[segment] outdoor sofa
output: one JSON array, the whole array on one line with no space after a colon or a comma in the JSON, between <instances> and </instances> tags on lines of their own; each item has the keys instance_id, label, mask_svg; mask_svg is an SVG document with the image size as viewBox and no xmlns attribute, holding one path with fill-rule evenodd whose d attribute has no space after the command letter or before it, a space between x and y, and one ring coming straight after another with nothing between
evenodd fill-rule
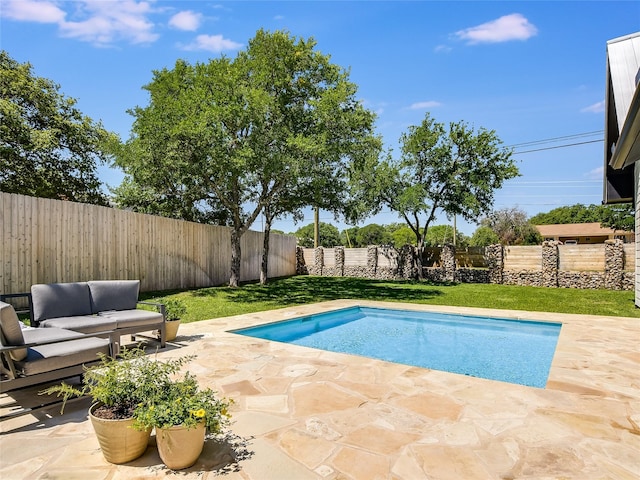
<instances>
[{"instance_id":1,"label":"outdoor sofa","mask_svg":"<svg viewBox=\"0 0 640 480\"><path fill-rule=\"evenodd\" d=\"M59 328L87 334L99 332L112 331L118 336L150 331L159 331L158 338L161 348L165 348L166 336L166 319L164 304L138 301L140 280L101 280L97 281L62 283L40 284L32 285L30 293L0 295L0 302L15 297L28 297L31 326L39 328ZM136 309L139 304L151 305L155 310Z\"/></svg>"},{"instance_id":2,"label":"outdoor sofa","mask_svg":"<svg viewBox=\"0 0 640 480\"><path fill-rule=\"evenodd\" d=\"M0 393L49 381L80 375L84 372L84 366L99 361L99 354L112 356L117 354L118 345L113 332L99 332L87 334L60 328L39 328L27 327L20 322L12 305L0 301Z\"/></svg>"},{"instance_id":3,"label":"outdoor sofa","mask_svg":"<svg viewBox=\"0 0 640 480\"><path fill-rule=\"evenodd\" d=\"M140 280L102 280L96 281L65 283L37 284L31 287L31 325L40 328L60 328L85 333L112 331L118 336L155 330L159 331L160 346L164 349L166 340L165 309L163 304L138 301ZM152 305L157 311L137 309L138 304Z\"/></svg>"}]
</instances>

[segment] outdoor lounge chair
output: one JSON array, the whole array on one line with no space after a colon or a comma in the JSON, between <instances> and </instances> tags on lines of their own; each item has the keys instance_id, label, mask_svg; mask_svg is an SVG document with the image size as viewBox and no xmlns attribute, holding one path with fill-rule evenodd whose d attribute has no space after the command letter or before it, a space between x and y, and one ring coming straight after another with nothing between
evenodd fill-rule
<instances>
[{"instance_id":1,"label":"outdoor lounge chair","mask_svg":"<svg viewBox=\"0 0 640 480\"><path fill-rule=\"evenodd\" d=\"M85 366L99 361L99 354L116 355L118 346L111 332L101 332L86 334L60 328L25 328L20 322L12 305L0 301L0 393L38 384L83 374Z\"/></svg>"}]
</instances>

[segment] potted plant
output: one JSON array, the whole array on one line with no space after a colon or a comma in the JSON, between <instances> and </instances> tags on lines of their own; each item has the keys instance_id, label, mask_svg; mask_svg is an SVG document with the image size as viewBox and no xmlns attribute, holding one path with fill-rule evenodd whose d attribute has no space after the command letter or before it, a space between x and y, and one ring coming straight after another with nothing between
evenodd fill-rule
<instances>
[{"instance_id":1,"label":"potted plant","mask_svg":"<svg viewBox=\"0 0 640 480\"><path fill-rule=\"evenodd\" d=\"M157 301L165 305L166 330L166 340L169 341L175 340L182 316L187 312L186 304L181 300L173 298L162 298Z\"/></svg>"},{"instance_id":2,"label":"potted plant","mask_svg":"<svg viewBox=\"0 0 640 480\"><path fill-rule=\"evenodd\" d=\"M216 392L209 388L203 389L199 386L196 377L187 372L182 379L166 385L162 391L158 391L156 396L150 398L136 410L136 428L143 429L155 427L157 448L161 459L166 466L173 470L188 468L195 463L203 450L206 432L213 434L220 433L223 427L229 424L229 416L228 409L232 401L216 397Z\"/></svg>"},{"instance_id":3,"label":"potted plant","mask_svg":"<svg viewBox=\"0 0 640 480\"><path fill-rule=\"evenodd\" d=\"M142 348L122 349L120 359L101 354L101 363L88 368L83 377L83 385L79 388L63 383L44 390L40 394L55 394L63 397L62 413L67 400L73 396L90 396L95 400L89 410L89 415L105 459L111 463L119 464L129 462L142 455L146 450L152 428L140 428L136 423L136 412L140 405L151 398L155 398L171 383L173 374L192 357L184 357L163 362L159 361L152 356L146 355Z\"/></svg>"}]
</instances>

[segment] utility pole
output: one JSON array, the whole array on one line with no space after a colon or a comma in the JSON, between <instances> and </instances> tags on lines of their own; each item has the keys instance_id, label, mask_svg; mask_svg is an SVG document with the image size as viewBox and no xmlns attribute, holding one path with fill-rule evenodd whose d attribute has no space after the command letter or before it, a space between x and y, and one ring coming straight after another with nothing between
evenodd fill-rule
<instances>
[{"instance_id":1,"label":"utility pole","mask_svg":"<svg viewBox=\"0 0 640 480\"><path fill-rule=\"evenodd\" d=\"M317 248L319 245L319 207L316 206L314 212L314 248Z\"/></svg>"},{"instance_id":2,"label":"utility pole","mask_svg":"<svg viewBox=\"0 0 640 480\"><path fill-rule=\"evenodd\" d=\"M456 226L456 216L454 213L453 218L453 246L456 247L456 239L457 235Z\"/></svg>"}]
</instances>

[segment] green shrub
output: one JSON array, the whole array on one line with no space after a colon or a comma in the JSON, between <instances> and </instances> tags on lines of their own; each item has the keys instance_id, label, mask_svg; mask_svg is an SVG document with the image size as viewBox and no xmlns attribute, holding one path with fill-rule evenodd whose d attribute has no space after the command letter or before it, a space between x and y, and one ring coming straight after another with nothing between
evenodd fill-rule
<instances>
[{"instance_id":1,"label":"green shrub","mask_svg":"<svg viewBox=\"0 0 640 480\"><path fill-rule=\"evenodd\" d=\"M83 384L81 389L65 383L45 389L39 394L54 394L58 397L63 397L62 412L68 399L75 396L89 396L109 409L116 418L129 418L134 415L135 409L150 398L156 398L172 381L172 375L178 372L181 367L193 357L183 357L166 361L158 361L154 356L146 355L143 348L123 349L117 359L101 353L99 364L87 368L83 378Z\"/></svg>"}]
</instances>

